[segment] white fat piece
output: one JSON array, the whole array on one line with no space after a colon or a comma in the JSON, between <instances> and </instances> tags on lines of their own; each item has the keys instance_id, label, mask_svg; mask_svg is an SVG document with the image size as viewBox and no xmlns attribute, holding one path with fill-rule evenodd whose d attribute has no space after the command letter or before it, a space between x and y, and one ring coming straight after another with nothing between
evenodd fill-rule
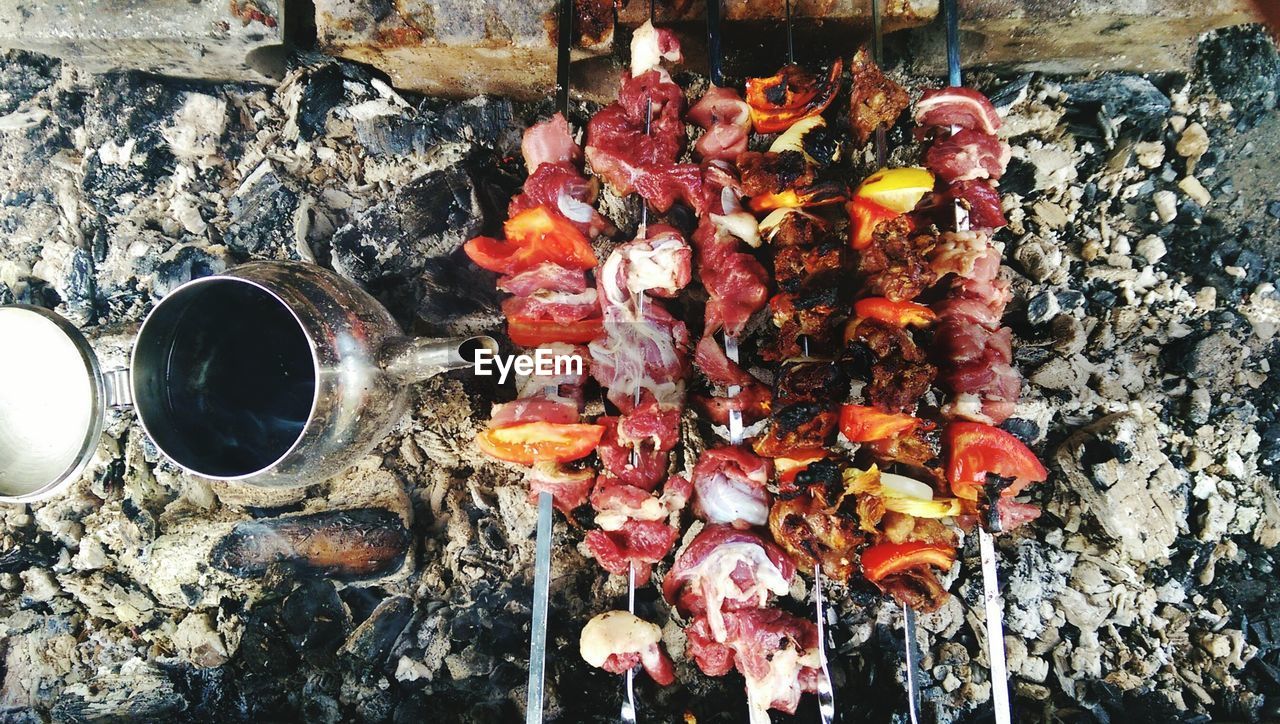
<instances>
[{"instance_id":1,"label":"white fat piece","mask_svg":"<svg viewBox=\"0 0 1280 724\"><path fill-rule=\"evenodd\" d=\"M609 657L614 654L643 653L661 641L661 629L656 625L646 621L626 611L616 610L602 613L592 618L583 628L580 639L580 654L587 663L598 668L602 667Z\"/></svg>"},{"instance_id":2,"label":"white fat piece","mask_svg":"<svg viewBox=\"0 0 1280 724\"><path fill-rule=\"evenodd\" d=\"M721 609L725 600L744 601L755 600L755 605L762 608L767 604L769 594L784 595L789 591L789 583L780 570L769 558L765 550L759 544L743 542L733 542L719 545L701 562L685 573L685 577L699 580L706 608L707 621L715 641L722 643L726 640L727 634ZM754 571L753 584L746 589L741 588L731 577L739 564L745 564Z\"/></svg>"},{"instance_id":3,"label":"white fat piece","mask_svg":"<svg viewBox=\"0 0 1280 724\"><path fill-rule=\"evenodd\" d=\"M678 62L680 58L679 50L665 54L661 53L659 33L650 20L646 22L634 31L631 43L631 77L636 77L652 69L660 68L661 61Z\"/></svg>"},{"instance_id":4,"label":"white fat piece","mask_svg":"<svg viewBox=\"0 0 1280 724\"><path fill-rule=\"evenodd\" d=\"M668 510L663 500L657 497L650 496L638 507L620 507L615 509L600 511L595 518L596 525L602 530L609 532L620 530L629 520L646 521L656 521L668 517Z\"/></svg>"},{"instance_id":5,"label":"white fat piece","mask_svg":"<svg viewBox=\"0 0 1280 724\"><path fill-rule=\"evenodd\" d=\"M769 670L765 676L757 678L744 674L750 720L750 724L770 724L771 720L768 710L771 704L783 694L793 694L798 698L799 692L790 692L793 688L798 689L799 676L803 668L818 668L821 664L819 649L801 651L791 646L787 646L773 654L770 658Z\"/></svg>"},{"instance_id":6,"label":"white fat piece","mask_svg":"<svg viewBox=\"0 0 1280 724\"><path fill-rule=\"evenodd\" d=\"M634 295L656 290L671 294L678 292L677 270L679 263L678 255L689 247L675 236L665 236L645 243L628 245L625 249L625 253L627 265L625 271L628 290Z\"/></svg>"},{"instance_id":7,"label":"white fat piece","mask_svg":"<svg viewBox=\"0 0 1280 724\"><path fill-rule=\"evenodd\" d=\"M710 214L709 218L718 231L732 235L753 248L758 248L761 242L760 233L760 226L753 215L743 209L733 189L725 187L721 192L721 205L725 212L724 214Z\"/></svg>"},{"instance_id":8,"label":"white fat piece","mask_svg":"<svg viewBox=\"0 0 1280 724\"><path fill-rule=\"evenodd\" d=\"M714 475L705 484L697 486L698 496L698 503L703 513L710 522L732 524L740 520L756 526L764 526L768 521L768 506L766 500L748 493L740 487L729 482L725 475Z\"/></svg>"},{"instance_id":9,"label":"white fat piece","mask_svg":"<svg viewBox=\"0 0 1280 724\"><path fill-rule=\"evenodd\" d=\"M597 291L591 287L578 293L541 289L528 296L544 303L561 303L571 305L594 305L597 300Z\"/></svg>"}]
</instances>

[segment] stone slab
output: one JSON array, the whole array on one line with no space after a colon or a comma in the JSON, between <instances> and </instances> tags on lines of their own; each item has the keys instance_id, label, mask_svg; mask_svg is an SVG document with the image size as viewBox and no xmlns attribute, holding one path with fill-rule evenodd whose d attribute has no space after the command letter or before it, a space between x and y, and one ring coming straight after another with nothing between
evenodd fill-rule
<instances>
[{"instance_id":1,"label":"stone slab","mask_svg":"<svg viewBox=\"0 0 1280 724\"><path fill-rule=\"evenodd\" d=\"M81 0L77 2L50 2L46 0L11 0L0 3L0 48L19 49L57 56L90 73L129 69L194 79L273 82L283 75L284 0Z\"/></svg>"},{"instance_id":2,"label":"stone slab","mask_svg":"<svg viewBox=\"0 0 1280 724\"><path fill-rule=\"evenodd\" d=\"M1257 21L1259 17L1249 0L960 0L962 62L964 66L1067 74L1114 70L1138 72L1184 71L1190 68L1198 34L1215 28ZM940 22L908 33L906 39L914 70L941 76L946 70L944 30Z\"/></svg>"}]
</instances>

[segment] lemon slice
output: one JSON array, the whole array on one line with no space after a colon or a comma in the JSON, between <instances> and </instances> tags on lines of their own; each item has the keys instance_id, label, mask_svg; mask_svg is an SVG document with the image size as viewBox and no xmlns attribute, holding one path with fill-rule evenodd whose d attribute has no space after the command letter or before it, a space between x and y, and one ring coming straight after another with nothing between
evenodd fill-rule
<instances>
[{"instance_id":1,"label":"lemon slice","mask_svg":"<svg viewBox=\"0 0 1280 724\"><path fill-rule=\"evenodd\" d=\"M913 210L925 194L931 192L934 187L934 176L926 169L915 167L883 169L869 176L858 188L855 196L866 199L900 214Z\"/></svg>"}]
</instances>

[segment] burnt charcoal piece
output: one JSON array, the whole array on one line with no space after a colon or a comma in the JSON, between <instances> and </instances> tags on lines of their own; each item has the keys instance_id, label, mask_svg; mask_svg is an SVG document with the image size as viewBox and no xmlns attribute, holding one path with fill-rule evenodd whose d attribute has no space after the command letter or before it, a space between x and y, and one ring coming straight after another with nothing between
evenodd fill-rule
<instances>
[{"instance_id":1,"label":"burnt charcoal piece","mask_svg":"<svg viewBox=\"0 0 1280 724\"><path fill-rule=\"evenodd\" d=\"M0 550L0 573L18 573L33 567L50 567L59 557L61 546L49 537L43 533L31 538L25 538L11 547Z\"/></svg>"},{"instance_id":2,"label":"burnt charcoal piece","mask_svg":"<svg viewBox=\"0 0 1280 724\"><path fill-rule=\"evenodd\" d=\"M1096 79L1082 82L1064 84L1063 88L1074 111L1071 115L1073 122L1081 126L1096 125L1101 132L1101 137L1110 140L1118 127L1129 125L1145 136L1152 136L1158 133L1170 112L1171 100L1146 78L1137 75L1118 73L1107 73Z\"/></svg>"},{"instance_id":3,"label":"burnt charcoal piece","mask_svg":"<svg viewBox=\"0 0 1280 724\"><path fill-rule=\"evenodd\" d=\"M18 109L21 105L52 85L58 80L61 68L61 62L55 58L25 51L11 50L0 56L0 86L6 90L0 97L0 115L8 114Z\"/></svg>"},{"instance_id":4,"label":"burnt charcoal piece","mask_svg":"<svg viewBox=\"0 0 1280 724\"><path fill-rule=\"evenodd\" d=\"M342 647L341 656L350 657L362 667L379 667L385 662L393 646L411 619L413 612L413 600L405 596L395 596L382 601L369 616L352 634Z\"/></svg>"},{"instance_id":5,"label":"burnt charcoal piece","mask_svg":"<svg viewBox=\"0 0 1280 724\"><path fill-rule=\"evenodd\" d=\"M1196 57L1196 83L1202 87L1206 85L1221 99L1230 102L1239 115L1239 125L1243 129L1255 126L1267 111L1276 107L1280 86L1280 55L1262 25L1246 25L1222 29L1208 35L1199 45Z\"/></svg>"},{"instance_id":6,"label":"burnt charcoal piece","mask_svg":"<svg viewBox=\"0 0 1280 724\"><path fill-rule=\"evenodd\" d=\"M53 309L63 302L57 291L44 280L32 277L27 277L22 280L25 284L14 300L18 303Z\"/></svg>"},{"instance_id":7,"label":"burnt charcoal piece","mask_svg":"<svg viewBox=\"0 0 1280 724\"><path fill-rule=\"evenodd\" d=\"M7 284L0 282L0 305L14 304L15 300L15 296L10 288Z\"/></svg>"},{"instance_id":8,"label":"burnt charcoal piece","mask_svg":"<svg viewBox=\"0 0 1280 724\"><path fill-rule=\"evenodd\" d=\"M422 101L414 114L380 116L355 123L356 137L370 154L376 156L400 156L425 153L438 145L449 143L466 143L492 149L504 156L518 153L524 126L516 116L515 107L509 99L487 96L480 96L461 103L443 102L436 99Z\"/></svg>"},{"instance_id":9,"label":"burnt charcoal piece","mask_svg":"<svg viewBox=\"0 0 1280 724\"><path fill-rule=\"evenodd\" d=\"M403 323L416 316L422 318L429 327L422 333L465 334L495 327L499 321L497 293L492 275L471 264L461 250L462 243L481 232L485 220L475 184L466 170L456 167L430 173L408 184L385 201L370 208L334 234L332 241L333 265L338 272L369 287Z\"/></svg>"},{"instance_id":10,"label":"burnt charcoal piece","mask_svg":"<svg viewBox=\"0 0 1280 724\"><path fill-rule=\"evenodd\" d=\"M350 623L349 615L332 582L321 580L303 581L282 603L281 621L295 650L304 656L326 657L336 651L346 636Z\"/></svg>"},{"instance_id":11,"label":"burnt charcoal piece","mask_svg":"<svg viewBox=\"0 0 1280 724\"><path fill-rule=\"evenodd\" d=\"M243 189L228 201L230 220L223 241L238 257L246 257L300 260L294 238L294 218L299 202L299 194L283 179L273 171L268 171L247 188Z\"/></svg>"},{"instance_id":12,"label":"burnt charcoal piece","mask_svg":"<svg viewBox=\"0 0 1280 724\"><path fill-rule=\"evenodd\" d=\"M241 522L211 552L211 564L220 570L245 578L262 576L273 562L293 563L302 572L343 580L358 580L375 578L397 570L405 558L413 537L398 515L384 509L354 509L281 518Z\"/></svg>"},{"instance_id":13,"label":"burnt charcoal piece","mask_svg":"<svg viewBox=\"0 0 1280 724\"><path fill-rule=\"evenodd\" d=\"M227 259L211 254L208 249L194 246L185 246L180 248L167 259L156 266L153 284L153 291L158 298L162 298L179 286L194 279L222 273L228 268Z\"/></svg>"}]
</instances>

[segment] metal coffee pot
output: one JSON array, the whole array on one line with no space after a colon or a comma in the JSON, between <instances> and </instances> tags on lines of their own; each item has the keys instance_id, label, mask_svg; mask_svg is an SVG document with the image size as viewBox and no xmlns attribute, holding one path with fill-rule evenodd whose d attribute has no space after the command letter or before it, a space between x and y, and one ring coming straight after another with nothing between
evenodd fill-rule
<instances>
[{"instance_id":1,"label":"metal coffee pot","mask_svg":"<svg viewBox=\"0 0 1280 724\"><path fill-rule=\"evenodd\" d=\"M316 265L293 262L253 262L179 286L156 305L137 332L128 369L103 371L83 335L65 319L45 309L23 305L0 306L0 502L31 502L55 495L76 480L98 447L107 407L133 407L142 427L162 454L187 472L204 478L271 487L291 487L317 483L344 470L381 440L407 409L408 385L447 370L470 366L480 349L498 350L492 337L430 339L405 337L386 308L356 284Z\"/></svg>"}]
</instances>

